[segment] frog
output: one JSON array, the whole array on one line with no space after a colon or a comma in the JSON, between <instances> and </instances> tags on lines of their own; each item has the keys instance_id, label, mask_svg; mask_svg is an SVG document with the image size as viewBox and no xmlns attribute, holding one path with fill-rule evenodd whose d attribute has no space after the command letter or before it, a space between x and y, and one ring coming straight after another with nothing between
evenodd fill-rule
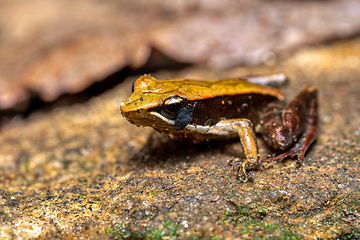
<instances>
[{"instance_id":1,"label":"frog","mask_svg":"<svg viewBox=\"0 0 360 240\"><path fill-rule=\"evenodd\" d=\"M301 164L308 149L317 138L317 125L318 119L317 102L317 91L312 85L305 85L300 90L290 101L286 102L282 91L277 87L270 84L256 83L252 80L276 79L279 74L266 75L255 78L231 78L216 80L169 79L159 80L145 73L133 82L132 95L120 103L121 114L132 124L151 127L157 131L181 139L192 139L198 141L206 141L217 139L239 138L242 148L244 157L235 157L232 163L234 174L239 181L246 182L254 180L250 171L263 169L263 162L280 161L284 159L297 157L297 163ZM281 152L278 156L261 159L259 154L257 138L258 133L270 147Z\"/></svg>"}]
</instances>

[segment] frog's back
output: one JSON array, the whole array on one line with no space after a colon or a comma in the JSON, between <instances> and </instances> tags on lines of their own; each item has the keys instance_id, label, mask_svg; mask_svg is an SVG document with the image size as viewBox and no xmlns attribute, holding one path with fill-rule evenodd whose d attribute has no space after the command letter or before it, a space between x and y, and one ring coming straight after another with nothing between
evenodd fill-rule
<instances>
[{"instance_id":1,"label":"frog's back","mask_svg":"<svg viewBox=\"0 0 360 240\"><path fill-rule=\"evenodd\" d=\"M279 89L271 87L254 84L242 79L235 79L213 80L200 80L178 79L171 79L169 80L157 80L152 86L153 91L161 91L165 93L172 94L170 93L186 96L188 100L192 100L216 97L223 96L228 96L246 94L254 94L267 95L272 96L279 99L283 99L282 93Z\"/></svg>"}]
</instances>

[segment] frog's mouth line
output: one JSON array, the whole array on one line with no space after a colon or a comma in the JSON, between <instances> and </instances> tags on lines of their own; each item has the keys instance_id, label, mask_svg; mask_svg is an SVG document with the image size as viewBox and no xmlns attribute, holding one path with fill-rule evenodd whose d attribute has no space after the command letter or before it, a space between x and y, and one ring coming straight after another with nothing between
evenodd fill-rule
<instances>
[{"instance_id":1,"label":"frog's mouth line","mask_svg":"<svg viewBox=\"0 0 360 240\"><path fill-rule=\"evenodd\" d=\"M176 121L167 118L157 112L151 112L149 113L159 118L170 125L171 125L173 126L175 122Z\"/></svg>"},{"instance_id":2,"label":"frog's mouth line","mask_svg":"<svg viewBox=\"0 0 360 240\"><path fill-rule=\"evenodd\" d=\"M187 124L185 128L186 130L194 132L203 133L205 134L206 133L213 127L209 126L206 126L190 124ZM174 126L175 121L167 118L157 112L151 112L149 113L159 118L165 122L172 126Z\"/></svg>"}]
</instances>

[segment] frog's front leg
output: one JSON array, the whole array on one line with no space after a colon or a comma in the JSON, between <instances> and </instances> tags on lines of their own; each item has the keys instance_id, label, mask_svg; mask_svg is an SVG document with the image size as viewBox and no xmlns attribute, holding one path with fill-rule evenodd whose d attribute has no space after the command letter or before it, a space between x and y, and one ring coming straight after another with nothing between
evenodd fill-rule
<instances>
[{"instance_id":1,"label":"frog's front leg","mask_svg":"<svg viewBox=\"0 0 360 240\"><path fill-rule=\"evenodd\" d=\"M250 120L242 118L241 119L237 119L221 120L215 125L211 127L207 134L224 135L222 136L238 134L240 138L240 140L246 159L243 161L239 159L233 163L233 167L237 174L238 179L244 182L251 180L251 178L247 172L247 170L258 169L260 166L258 150L257 142L255 132L253 128L253 125Z\"/></svg>"},{"instance_id":2,"label":"frog's front leg","mask_svg":"<svg viewBox=\"0 0 360 240\"><path fill-rule=\"evenodd\" d=\"M268 105L264 115L261 118L260 124L257 129L262 135L265 141L271 146L276 149L287 150L290 146L294 146L290 150L278 156L272 158L261 160L265 162L278 161L290 156L298 156L298 162L301 162L308 148L314 141L317 135L317 121L318 117L317 112L317 91L311 86L305 86L298 95L293 98L284 108L284 102L273 102Z\"/></svg>"}]
</instances>

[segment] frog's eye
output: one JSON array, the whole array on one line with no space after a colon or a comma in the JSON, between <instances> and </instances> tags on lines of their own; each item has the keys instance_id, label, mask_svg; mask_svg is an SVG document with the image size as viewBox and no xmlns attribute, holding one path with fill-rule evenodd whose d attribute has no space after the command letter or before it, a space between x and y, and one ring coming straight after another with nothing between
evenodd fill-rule
<instances>
[{"instance_id":1,"label":"frog's eye","mask_svg":"<svg viewBox=\"0 0 360 240\"><path fill-rule=\"evenodd\" d=\"M171 119L175 119L178 112L187 105L187 100L184 98L177 96L173 96L169 98L165 99L162 105L162 114L170 118Z\"/></svg>"},{"instance_id":2,"label":"frog's eye","mask_svg":"<svg viewBox=\"0 0 360 240\"><path fill-rule=\"evenodd\" d=\"M163 102L163 107L167 112L171 113L175 113L179 112L182 108L186 106L187 102L188 101L184 98L178 96L174 96L167 99Z\"/></svg>"}]
</instances>

